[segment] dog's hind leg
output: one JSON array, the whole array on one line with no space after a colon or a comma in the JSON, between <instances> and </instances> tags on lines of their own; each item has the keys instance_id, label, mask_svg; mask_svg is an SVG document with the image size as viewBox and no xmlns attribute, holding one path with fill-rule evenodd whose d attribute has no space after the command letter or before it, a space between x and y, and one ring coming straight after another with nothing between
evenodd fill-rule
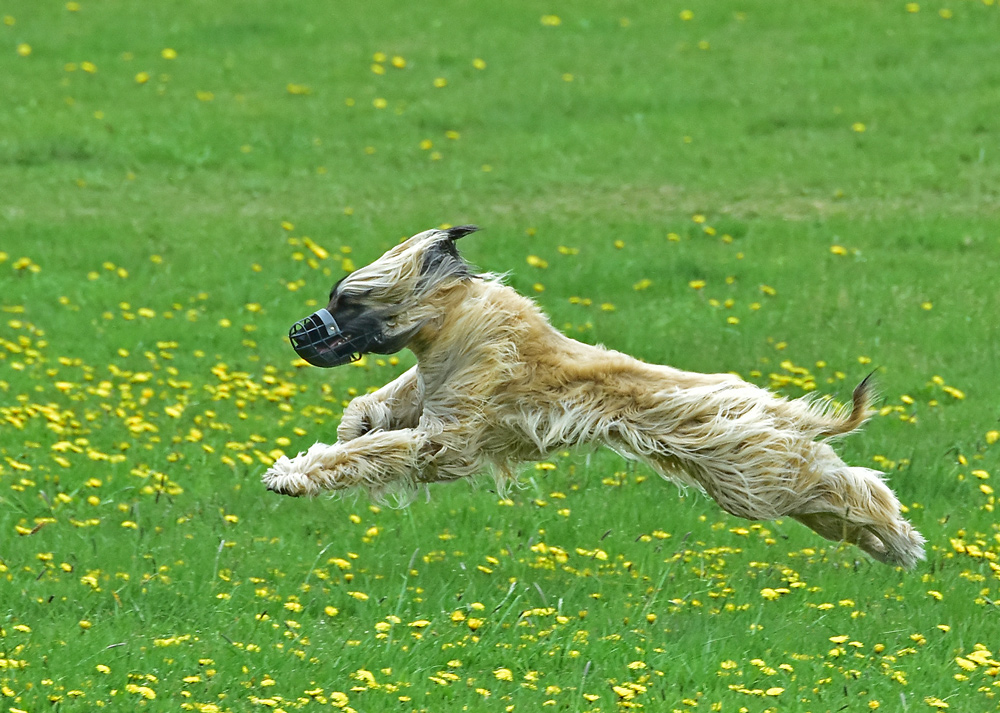
<instances>
[{"instance_id":1,"label":"dog's hind leg","mask_svg":"<svg viewBox=\"0 0 1000 713\"><path fill-rule=\"evenodd\" d=\"M795 519L829 540L849 542L856 545L879 561L909 569L925 556L923 548L925 540L900 513L901 506L897 498L882 480L881 473L867 468L847 466L841 462L839 466L826 471L821 481L811 489L810 498L789 514Z\"/></svg>"}]
</instances>

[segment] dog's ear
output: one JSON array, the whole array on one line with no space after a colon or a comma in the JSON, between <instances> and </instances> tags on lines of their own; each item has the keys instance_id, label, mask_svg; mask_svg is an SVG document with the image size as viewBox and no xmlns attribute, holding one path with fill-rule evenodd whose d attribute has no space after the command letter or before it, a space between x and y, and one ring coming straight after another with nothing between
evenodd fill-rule
<instances>
[{"instance_id":1,"label":"dog's ear","mask_svg":"<svg viewBox=\"0 0 1000 713\"><path fill-rule=\"evenodd\" d=\"M455 241L467 235L479 230L479 227L474 225L463 225L459 226L453 227L443 231L451 241Z\"/></svg>"},{"instance_id":2,"label":"dog's ear","mask_svg":"<svg viewBox=\"0 0 1000 713\"><path fill-rule=\"evenodd\" d=\"M462 277L468 276L470 271L468 266L461 257L455 244L456 240L478 230L478 226L468 225L454 227L440 231L445 239L436 239L430 246L425 254L423 263L421 267L421 274L426 275L434 273Z\"/></svg>"}]
</instances>

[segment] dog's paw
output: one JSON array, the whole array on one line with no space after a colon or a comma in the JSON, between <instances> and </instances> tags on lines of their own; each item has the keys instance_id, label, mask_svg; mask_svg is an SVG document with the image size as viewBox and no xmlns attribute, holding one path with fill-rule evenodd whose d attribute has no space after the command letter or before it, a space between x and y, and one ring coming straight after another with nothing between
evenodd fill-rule
<instances>
[{"instance_id":1,"label":"dog's paw","mask_svg":"<svg viewBox=\"0 0 1000 713\"><path fill-rule=\"evenodd\" d=\"M279 494L293 497L310 496L317 494L320 489L307 474L297 471L294 466L294 462L285 456L281 456L262 476L262 482L268 490Z\"/></svg>"}]
</instances>

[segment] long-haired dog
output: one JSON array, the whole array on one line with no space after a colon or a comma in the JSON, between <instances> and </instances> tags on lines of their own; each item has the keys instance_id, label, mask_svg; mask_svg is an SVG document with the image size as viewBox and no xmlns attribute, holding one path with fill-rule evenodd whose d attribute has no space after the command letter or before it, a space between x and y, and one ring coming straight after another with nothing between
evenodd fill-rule
<instances>
[{"instance_id":1,"label":"long-haired dog","mask_svg":"<svg viewBox=\"0 0 1000 713\"><path fill-rule=\"evenodd\" d=\"M408 347L417 357L417 365L381 389L355 399L346 407L333 445L318 443L294 458L281 457L262 477L268 489L285 495L300 496L360 487L376 498L412 495L420 484L456 480L491 468L500 488L515 480L518 465L580 444L603 444L627 457L643 461L666 478L701 489L729 513L752 521L790 516L830 540L853 543L880 561L909 568L924 557L922 536L900 515L900 503L876 470L845 465L826 440L858 429L868 417L871 392L867 379L854 390L852 406L838 409L811 399L788 400L729 374L700 374L642 362L622 353L576 341L555 330L534 303L489 274L477 274L459 255L454 241L476 230L473 225L419 233L334 285L328 306L293 326L289 336L298 354L311 364L326 367L346 363L366 353L389 354Z\"/></svg>"}]
</instances>

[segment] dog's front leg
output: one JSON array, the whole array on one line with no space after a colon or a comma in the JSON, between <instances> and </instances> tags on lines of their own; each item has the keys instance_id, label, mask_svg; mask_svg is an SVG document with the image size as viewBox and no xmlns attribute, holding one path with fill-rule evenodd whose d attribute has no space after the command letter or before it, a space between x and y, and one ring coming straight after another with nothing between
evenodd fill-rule
<instances>
[{"instance_id":1,"label":"dog's front leg","mask_svg":"<svg viewBox=\"0 0 1000 713\"><path fill-rule=\"evenodd\" d=\"M261 479L268 489L277 493L292 496L312 496L328 490L336 491L360 486L372 493L377 493L396 481L414 484L427 466L428 439L421 429L406 428L398 430L374 431L349 441L329 445L318 443L294 458L280 457Z\"/></svg>"},{"instance_id":2,"label":"dog's front leg","mask_svg":"<svg viewBox=\"0 0 1000 713\"><path fill-rule=\"evenodd\" d=\"M403 428L416 427L422 407L418 394L417 367L413 367L398 378L373 393L357 397L348 404L337 430L338 440L342 442L351 441L374 430L388 431Z\"/></svg>"}]
</instances>

